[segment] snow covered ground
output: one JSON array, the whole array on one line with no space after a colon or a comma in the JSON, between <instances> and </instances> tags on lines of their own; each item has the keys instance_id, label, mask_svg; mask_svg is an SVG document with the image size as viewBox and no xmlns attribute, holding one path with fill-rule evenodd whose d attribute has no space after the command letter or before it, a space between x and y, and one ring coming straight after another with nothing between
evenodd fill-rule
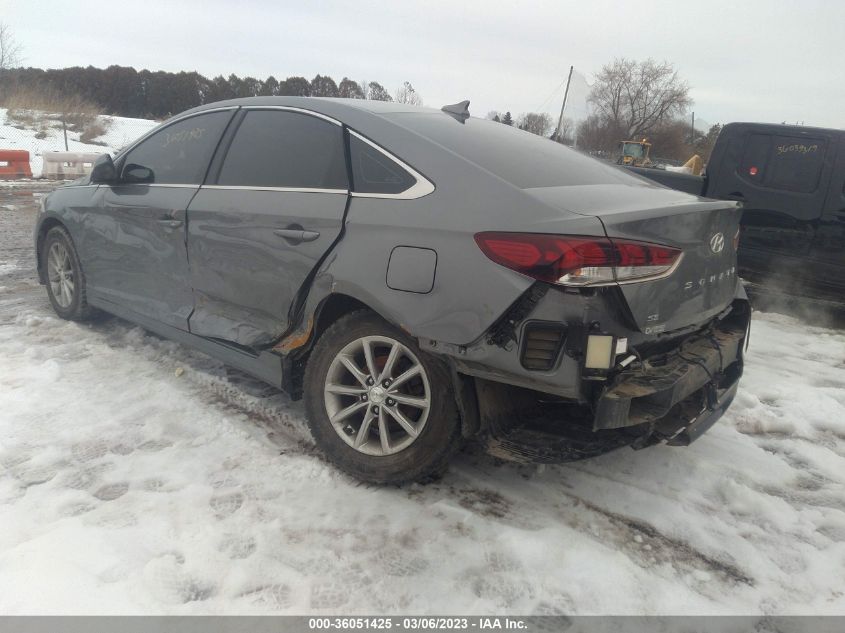
<instances>
[{"instance_id":1,"label":"snow covered ground","mask_svg":"<svg viewBox=\"0 0 845 633\"><path fill-rule=\"evenodd\" d=\"M363 485L337 472L315 452L303 422L302 406L202 355L114 318L85 326L56 319L35 279L30 237L36 201L18 189L0 196L0 613L259 613L770 614L845 613L845 334L774 314L755 315L746 375L731 413L688 449L659 447L637 452L626 449L581 463L546 468L502 464L469 447L442 481L425 487L380 488Z\"/></svg>"},{"instance_id":2,"label":"snow covered ground","mask_svg":"<svg viewBox=\"0 0 845 633\"><path fill-rule=\"evenodd\" d=\"M14 121L9 119L7 109L0 107L0 149L22 149L30 152L30 163L34 178L40 178L43 164L42 154L47 151L60 151L106 153L114 153L156 126L160 123L152 120L105 116L98 117L106 129L106 133L95 139L96 143L83 143L79 141L80 133L68 130L68 146L65 150L64 135L60 122L55 122L54 126L45 131L47 136L42 139L36 137L38 130L27 127L20 129Z\"/></svg>"}]
</instances>

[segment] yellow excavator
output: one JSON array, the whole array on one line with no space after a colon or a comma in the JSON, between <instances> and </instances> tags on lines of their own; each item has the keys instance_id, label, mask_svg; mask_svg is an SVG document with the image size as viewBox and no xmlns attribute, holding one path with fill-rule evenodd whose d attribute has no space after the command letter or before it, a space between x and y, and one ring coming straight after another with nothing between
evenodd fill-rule
<instances>
[{"instance_id":1,"label":"yellow excavator","mask_svg":"<svg viewBox=\"0 0 845 633\"><path fill-rule=\"evenodd\" d=\"M640 141L624 141L620 142L621 154L617 160L617 164L638 167L648 167L652 166L652 162L649 157L651 145L645 137Z\"/></svg>"},{"instance_id":2,"label":"yellow excavator","mask_svg":"<svg viewBox=\"0 0 845 633\"><path fill-rule=\"evenodd\" d=\"M657 165L651 160L649 155L652 144L644 137L641 141L624 141L620 142L621 153L617 160L617 164L638 167L656 167ZM695 153L681 168L671 167L665 167L673 171L682 171L696 175L701 175L703 168L703 162L700 156Z\"/></svg>"}]
</instances>

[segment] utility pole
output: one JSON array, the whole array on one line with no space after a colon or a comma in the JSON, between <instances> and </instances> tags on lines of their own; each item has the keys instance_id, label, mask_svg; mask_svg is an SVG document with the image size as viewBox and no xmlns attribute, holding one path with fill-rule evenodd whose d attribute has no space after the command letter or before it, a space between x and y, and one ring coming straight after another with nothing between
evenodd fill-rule
<instances>
[{"instance_id":1,"label":"utility pole","mask_svg":"<svg viewBox=\"0 0 845 633\"><path fill-rule=\"evenodd\" d=\"M554 140L560 141L561 132L563 123L564 111L566 103L571 80L573 70L575 66L570 66L565 92L562 105L559 119L557 127L554 134Z\"/></svg>"},{"instance_id":2,"label":"utility pole","mask_svg":"<svg viewBox=\"0 0 845 633\"><path fill-rule=\"evenodd\" d=\"M691 131L691 135L690 140L691 144L695 142L695 114L693 110L692 114Z\"/></svg>"}]
</instances>

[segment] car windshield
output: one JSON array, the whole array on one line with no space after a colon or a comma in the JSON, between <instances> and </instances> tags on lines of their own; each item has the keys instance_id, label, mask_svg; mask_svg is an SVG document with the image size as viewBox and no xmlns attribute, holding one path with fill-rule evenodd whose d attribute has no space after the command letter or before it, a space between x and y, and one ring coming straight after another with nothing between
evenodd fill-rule
<instances>
[{"instance_id":1,"label":"car windshield","mask_svg":"<svg viewBox=\"0 0 845 633\"><path fill-rule=\"evenodd\" d=\"M392 120L424 136L522 189L558 186L612 184L638 184L638 180L619 169L545 138L490 120L470 118L463 122L439 113L398 113L391 116Z\"/></svg>"}]
</instances>

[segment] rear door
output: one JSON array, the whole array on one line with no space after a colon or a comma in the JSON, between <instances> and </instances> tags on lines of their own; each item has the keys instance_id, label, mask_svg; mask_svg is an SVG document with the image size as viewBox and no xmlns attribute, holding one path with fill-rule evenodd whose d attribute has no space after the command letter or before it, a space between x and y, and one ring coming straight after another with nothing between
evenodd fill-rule
<instances>
[{"instance_id":1,"label":"rear door","mask_svg":"<svg viewBox=\"0 0 845 633\"><path fill-rule=\"evenodd\" d=\"M189 283L186 246L186 210L206 174L213 153L235 110L227 109L190 116L159 129L130 150L118 163L119 182L99 187L92 205L84 215L83 247L87 282L90 290L102 300L120 305L140 315L186 330L188 317L193 307L193 299Z\"/></svg>"},{"instance_id":2,"label":"rear door","mask_svg":"<svg viewBox=\"0 0 845 633\"><path fill-rule=\"evenodd\" d=\"M342 125L321 115L293 108L245 108L235 122L236 130L224 156L213 165L208 184L201 188L189 206L187 242L194 310L190 318L190 331L198 335L225 340L248 348L261 348L272 343L288 329L290 306L311 271L340 234L349 191Z\"/></svg>"},{"instance_id":3,"label":"rear door","mask_svg":"<svg viewBox=\"0 0 845 633\"><path fill-rule=\"evenodd\" d=\"M708 190L708 197L742 201L744 206L738 265L743 276L792 292L813 281L817 273L809 264L818 222L821 217L837 147L830 135L820 130L801 130L791 126L777 133L770 128L737 128L733 131L729 126L726 130L731 136L724 154L719 160L718 171Z\"/></svg>"}]
</instances>

